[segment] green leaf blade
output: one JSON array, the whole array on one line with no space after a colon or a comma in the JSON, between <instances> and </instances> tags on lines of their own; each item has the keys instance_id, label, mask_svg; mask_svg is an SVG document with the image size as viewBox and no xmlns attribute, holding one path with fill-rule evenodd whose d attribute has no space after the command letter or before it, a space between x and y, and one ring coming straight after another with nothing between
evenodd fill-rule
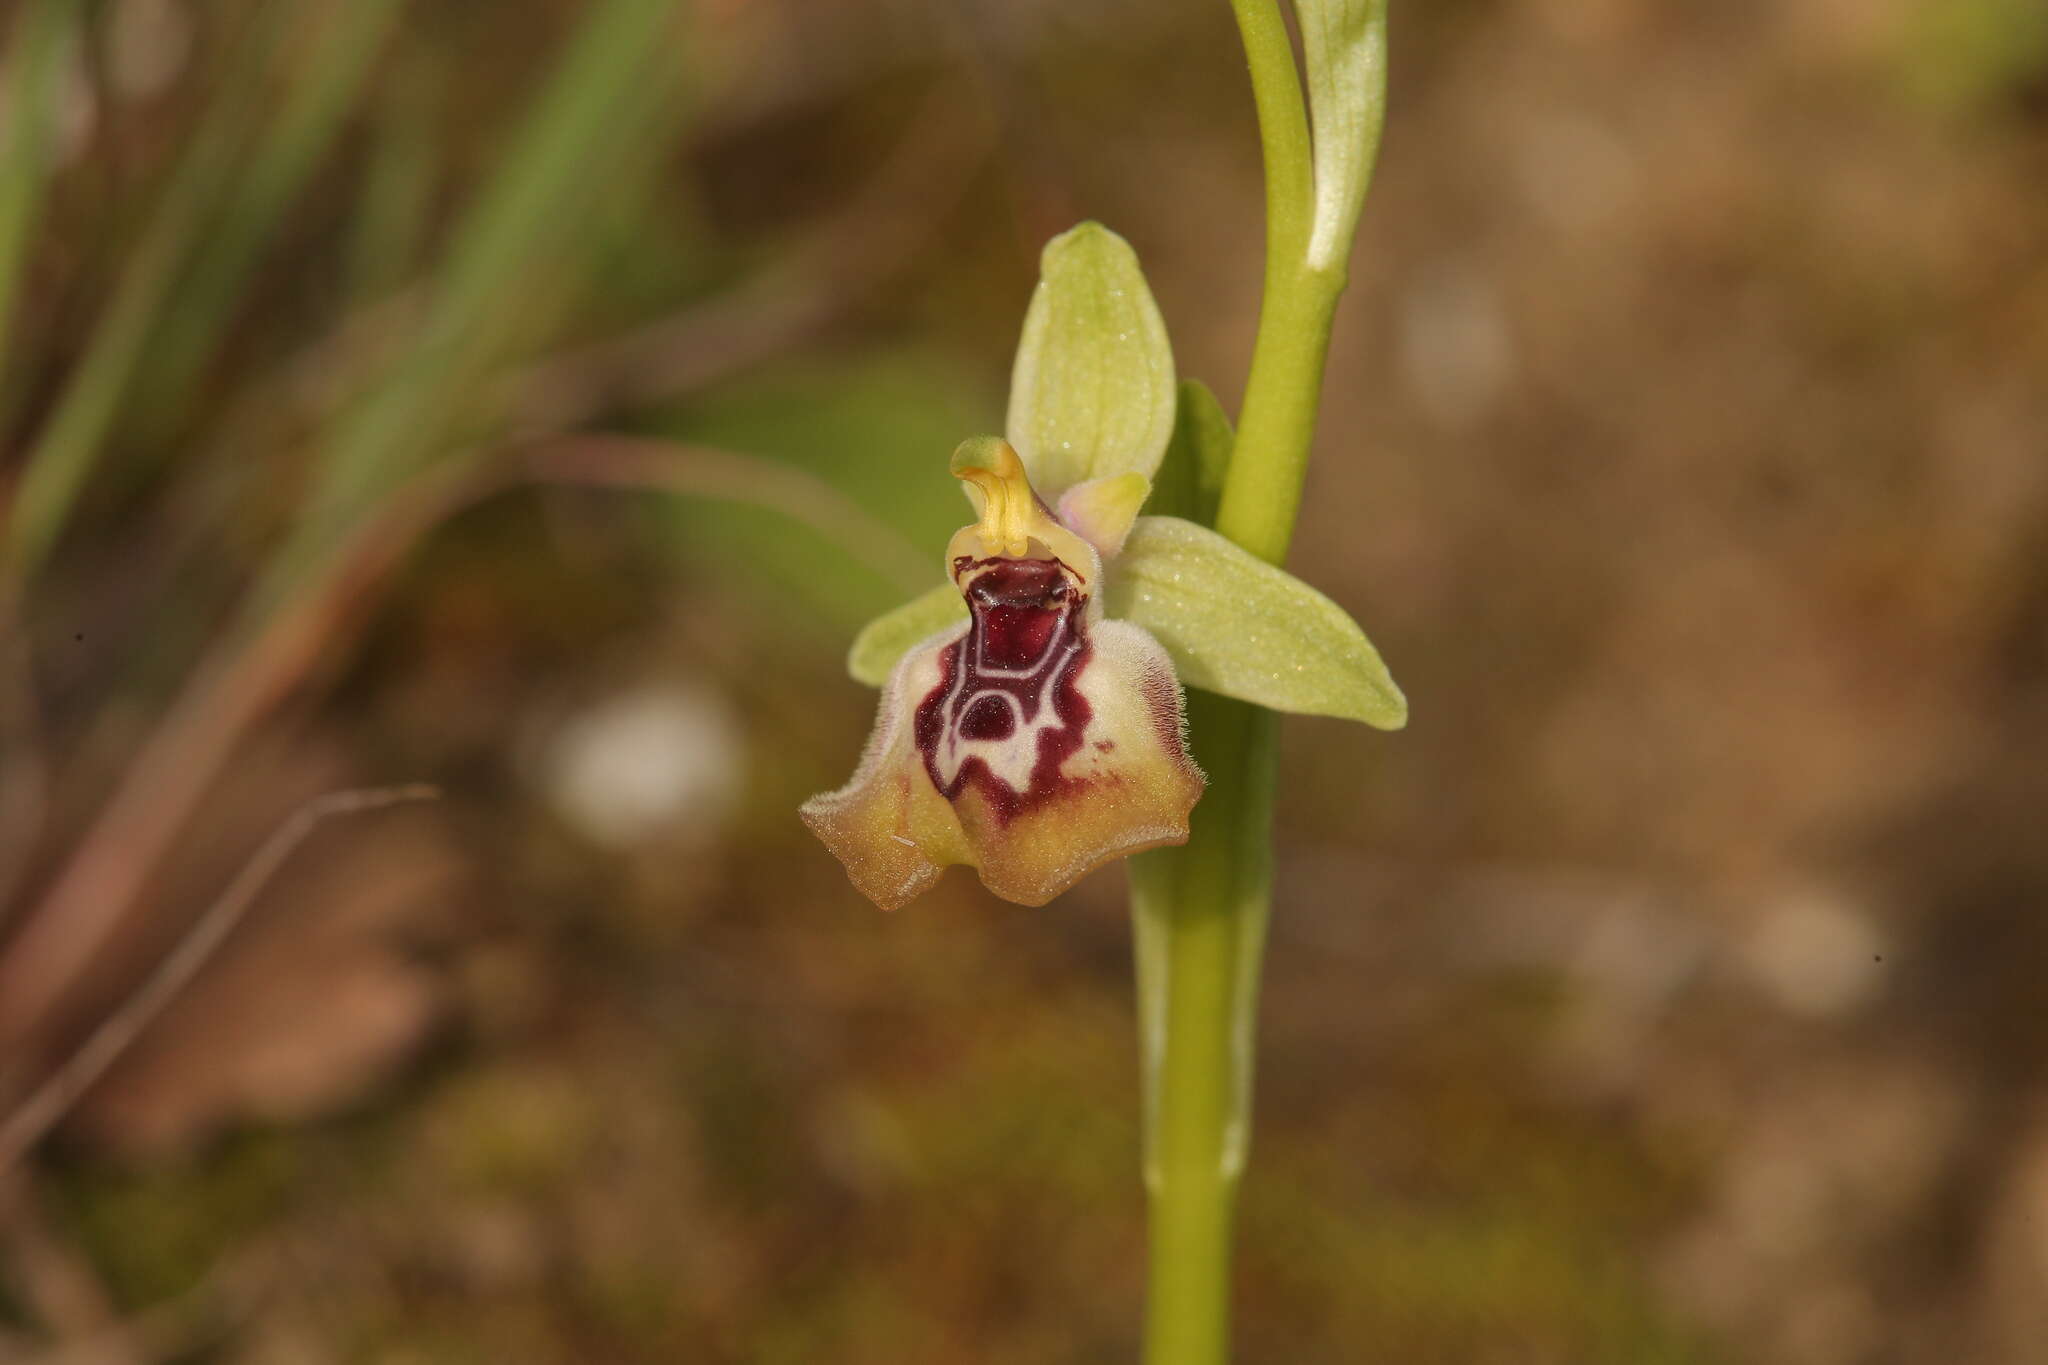
<instances>
[{"instance_id":1,"label":"green leaf blade","mask_svg":"<svg viewBox=\"0 0 2048 1365\"><path fill-rule=\"evenodd\" d=\"M850 675L856 680L874 687L882 686L904 654L933 635L967 621L968 611L958 589L950 583L944 583L874 620L859 632L849 652L847 663Z\"/></svg>"},{"instance_id":2,"label":"green leaf blade","mask_svg":"<svg viewBox=\"0 0 2048 1365\"><path fill-rule=\"evenodd\" d=\"M1053 503L1067 488L1090 479L1136 472L1150 479L1162 461L1175 421L1174 363L1166 330L1134 252L1120 236L1089 221L1053 239L1043 251L1040 281L1028 309L1013 370L1006 435L1019 452L1041 497Z\"/></svg>"},{"instance_id":3,"label":"green leaf blade","mask_svg":"<svg viewBox=\"0 0 2048 1365\"><path fill-rule=\"evenodd\" d=\"M1314 270L1339 270L1350 247L1376 157L1384 113L1386 78L1386 0L1296 0L1313 137L1314 208L1306 263Z\"/></svg>"},{"instance_id":4,"label":"green leaf blade","mask_svg":"<svg viewBox=\"0 0 2048 1365\"><path fill-rule=\"evenodd\" d=\"M1105 604L1109 613L1144 627L1168 650L1184 683L1280 711L1356 720L1383 730L1397 730L1406 724L1408 703L1366 635L1340 606L1313 588L1204 527L1174 517L1140 517L1107 579Z\"/></svg>"}]
</instances>

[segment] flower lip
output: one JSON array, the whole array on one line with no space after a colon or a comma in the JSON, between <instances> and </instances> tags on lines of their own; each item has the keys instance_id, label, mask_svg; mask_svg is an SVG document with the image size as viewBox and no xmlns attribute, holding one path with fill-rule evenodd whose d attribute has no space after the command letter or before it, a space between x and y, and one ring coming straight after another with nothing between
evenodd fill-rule
<instances>
[{"instance_id":1,"label":"flower lip","mask_svg":"<svg viewBox=\"0 0 2048 1365\"><path fill-rule=\"evenodd\" d=\"M1062 773L1063 764L1081 747L1094 711L1077 685L1092 656L1085 625L1089 598L1071 569L1059 560L994 558L956 567L956 575L974 610L964 637L947 646L940 660L940 681L918 705L913 733L933 785L950 801L971 781L1003 827L1028 809L1071 794L1080 784Z\"/></svg>"},{"instance_id":2,"label":"flower lip","mask_svg":"<svg viewBox=\"0 0 2048 1365\"><path fill-rule=\"evenodd\" d=\"M973 618L967 640L978 645L975 658L982 668L1000 670L1011 680L1030 679L1046 661L1048 647L1057 635L1084 640L1084 618L1089 598L1076 574L1061 561L1034 559L992 559L956 571Z\"/></svg>"},{"instance_id":3,"label":"flower lip","mask_svg":"<svg viewBox=\"0 0 2048 1365\"><path fill-rule=\"evenodd\" d=\"M1057 557L1021 557L999 556L975 559L960 555L953 561L952 576L972 605L1029 606L1053 606L1080 592L1087 582L1085 574Z\"/></svg>"}]
</instances>

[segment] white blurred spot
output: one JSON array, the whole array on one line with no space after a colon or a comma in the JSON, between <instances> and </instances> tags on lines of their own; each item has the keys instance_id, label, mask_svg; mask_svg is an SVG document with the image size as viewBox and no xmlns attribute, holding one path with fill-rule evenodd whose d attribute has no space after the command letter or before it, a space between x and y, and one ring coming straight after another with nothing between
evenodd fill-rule
<instances>
[{"instance_id":1,"label":"white blurred spot","mask_svg":"<svg viewBox=\"0 0 2048 1365\"><path fill-rule=\"evenodd\" d=\"M1517 167L1525 192L1535 207L1561 232L1580 233L1619 216L1634 195L1640 177L1636 159L1625 143L1610 130L1590 119L1574 115L1529 118L1521 128Z\"/></svg>"},{"instance_id":2,"label":"white blurred spot","mask_svg":"<svg viewBox=\"0 0 2048 1365\"><path fill-rule=\"evenodd\" d=\"M53 156L56 165L68 167L80 160L87 152L99 123L99 102L82 60L76 53L63 75L58 92L53 124Z\"/></svg>"},{"instance_id":3,"label":"white blurred spot","mask_svg":"<svg viewBox=\"0 0 2048 1365\"><path fill-rule=\"evenodd\" d=\"M716 836L730 816L744 779L745 765L737 718L723 698L699 686L671 686L627 691L602 700L566 721L545 745L539 770L544 790L559 816L594 843L618 849L677 835L699 844Z\"/></svg>"},{"instance_id":4,"label":"white blurred spot","mask_svg":"<svg viewBox=\"0 0 2048 1365\"><path fill-rule=\"evenodd\" d=\"M134 100L148 99L166 89L184 67L191 48L193 29L192 19L179 0L118 0L110 18L108 59L111 83L121 97Z\"/></svg>"},{"instance_id":5,"label":"white blurred spot","mask_svg":"<svg viewBox=\"0 0 2048 1365\"><path fill-rule=\"evenodd\" d=\"M1883 980L1885 940L1871 921L1839 898L1814 889L1771 908L1738 950L1742 968L1789 1010L1812 1017L1843 1014L1868 999Z\"/></svg>"},{"instance_id":6,"label":"white blurred spot","mask_svg":"<svg viewBox=\"0 0 2048 1365\"><path fill-rule=\"evenodd\" d=\"M1406 382L1426 412L1445 427L1462 430L1484 419L1503 394L1515 367L1512 339L1497 292L1483 276L1462 268L1440 268L1422 273L1401 298L1397 350Z\"/></svg>"}]
</instances>

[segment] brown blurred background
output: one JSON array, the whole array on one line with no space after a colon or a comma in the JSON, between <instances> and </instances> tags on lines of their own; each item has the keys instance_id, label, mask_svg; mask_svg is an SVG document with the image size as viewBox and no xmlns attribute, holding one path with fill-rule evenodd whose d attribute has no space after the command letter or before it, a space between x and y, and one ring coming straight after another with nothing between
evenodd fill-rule
<instances>
[{"instance_id":1,"label":"brown blurred background","mask_svg":"<svg viewBox=\"0 0 2048 1365\"><path fill-rule=\"evenodd\" d=\"M1143 1257L1127 927L1113 870L1040 912L993 903L962 873L894 917L861 903L792 811L851 770L873 701L839 666L854 628L918 588L964 509L942 464L954 441L1000 426L1008 362L1043 238L1087 216L1120 230L1144 259L1186 372L1237 398L1257 307L1262 220L1255 129L1227 5L1146 0L599 0L525 5L36 0L8 7L0 182L0 507L8 514L0 673L0 1116L0 1361L324 1365L330 1362L1116 1362L1134 1358ZM1294 568L1365 622L1414 703L1406 733L1290 723L1254 1160L1242 1207L1238 1340L1245 1361L1851 1365L2048 1361L2048 158L2048 11L2035 0L1420 0L1395 6L1392 113L1337 342ZM320 793L416 781L439 801L335 816L255 885L250 860ZM222 950L186 974L175 954L240 914Z\"/></svg>"}]
</instances>

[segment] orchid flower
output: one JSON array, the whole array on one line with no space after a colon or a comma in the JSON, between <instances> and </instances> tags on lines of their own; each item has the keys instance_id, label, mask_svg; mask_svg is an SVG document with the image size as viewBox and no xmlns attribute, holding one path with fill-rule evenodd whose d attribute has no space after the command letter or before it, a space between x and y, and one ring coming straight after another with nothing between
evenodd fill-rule
<instances>
[{"instance_id":1,"label":"orchid flower","mask_svg":"<svg viewBox=\"0 0 2048 1365\"><path fill-rule=\"evenodd\" d=\"M1130 247L1108 229L1085 223L1049 243L1015 363L1006 437L967 440L951 458L978 519L951 538L942 585L871 624L854 642L849 671L882 689L874 733L850 784L805 803L801 817L844 863L855 886L886 910L906 904L953 864L973 865L990 891L1020 904L1041 905L1099 865L1142 849L1183 842L1204 779L1186 752L1183 683L1286 711L1353 718L1387 729L1405 723L1405 702L1365 635L1333 601L1203 526L1229 456L1230 428L1215 400L1197 383L1177 388L1166 330ZM1186 515L1139 516L1150 498Z\"/></svg>"}]
</instances>

